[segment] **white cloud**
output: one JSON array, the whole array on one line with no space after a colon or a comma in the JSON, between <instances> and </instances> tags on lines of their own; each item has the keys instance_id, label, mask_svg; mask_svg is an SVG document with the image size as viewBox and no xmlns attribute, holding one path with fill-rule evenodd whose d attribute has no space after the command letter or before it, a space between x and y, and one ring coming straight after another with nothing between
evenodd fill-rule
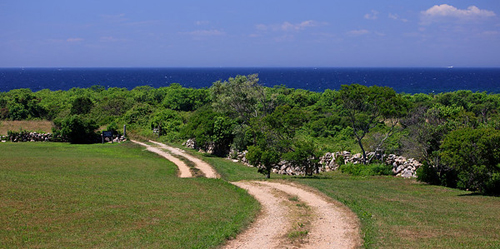
<instances>
[{"instance_id":1,"label":"white cloud","mask_svg":"<svg viewBox=\"0 0 500 249\"><path fill-rule=\"evenodd\" d=\"M378 19L378 16L379 12L375 10L371 10L371 13L366 14L365 13L364 18L370 20L374 20Z\"/></svg>"},{"instance_id":2,"label":"white cloud","mask_svg":"<svg viewBox=\"0 0 500 249\"><path fill-rule=\"evenodd\" d=\"M404 22L408 22L408 19L402 18L398 16L400 15L389 13L388 17L394 20L398 20Z\"/></svg>"},{"instance_id":3,"label":"white cloud","mask_svg":"<svg viewBox=\"0 0 500 249\"><path fill-rule=\"evenodd\" d=\"M80 42L84 40L83 38L69 38L65 41L70 42Z\"/></svg>"},{"instance_id":4,"label":"white cloud","mask_svg":"<svg viewBox=\"0 0 500 249\"><path fill-rule=\"evenodd\" d=\"M104 37L100 37L99 41L102 42L121 42L126 41L126 39L122 39L116 38L112 36L102 36Z\"/></svg>"},{"instance_id":5,"label":"white cloud","mask_svg":"<svg viewBox=\"0 0 500 249\"><path fill-rule=\"evenodd\" d=\"M359 30L353 30L348 32L349 35L365 35L370 33L371 32L365 29L361 29Z\"/></svg>"},{"instance_id":6,"label":"white cloud","mask_svg":"<svg viewBox=\"0 0 500 249\"><path fill-rule=\"evenodd\" d=\"M285 32L292 31L300 31L310 27L314 27L322 25L326 24L325 23L321 23L313 20L309 20L299 23L293 24L287 21L281 24L273 24L269 25L261 24L256 25L257 30L266 31L270 30L273 31L287 31Z\"/></svg>"},{"instance_id":7,"label":"white cloud","mask_svg":"<svg viewBox=\"0 0 500 249\"><path fill-rule=\"evenodd\" d=\"M225 35L225 32L220 30L214 29L210 30L197 30L189 32L185 32L181 34L185 34L195 36L216 36Z\"/></svg>"},{"instance_id":8,"label":"white cloud","mask_svg":"<svg viewBox=\"0 0 500 249\"><path fill-rule=\"evenodd\" d=\"M442 4L440 5L436 5L426 10L421 12L421 24L429 24L433 22L436 22L449 19L452 20L466 20L464 21L473 20L477 20L482 18L486 18L496 16L496 14L492 11L479 9L478 7L474 6L470 6L466 9L459 9L453 6L446 4Z\"/></svg>"},{"instance_id":9,"label":"white cloud","mask_svg":"<svg viewBox=\"0 0 500 249\"><path fill-rule=\"evenodd\" d=\"M498 31L485 31L481 34L489 36L496 36L500 34L500 32Z\"/></svg>"},{"instance_id":10,"label":"white cloud","mask_svg":"<svg viewBox=\"0 0 500 249\"><path fill-rule=\"evenodd\" d=\"M109 22L114 22L118 23L123 22L128 20L125 16L125 15L123 12L122 14L112 15L101 15L101 17L105 20Z\"/></svg>"},{"instance_id":11,"label":"white cloud","mask_svg":"<svg viewBox=\"0 0 500 249\"><path fill-rule=\"evenodd\" d=\"M196 20L195 25L199 26L203 25L207 25L211 22L207 21L197 21Z\"/></svg>"}]
</instances>

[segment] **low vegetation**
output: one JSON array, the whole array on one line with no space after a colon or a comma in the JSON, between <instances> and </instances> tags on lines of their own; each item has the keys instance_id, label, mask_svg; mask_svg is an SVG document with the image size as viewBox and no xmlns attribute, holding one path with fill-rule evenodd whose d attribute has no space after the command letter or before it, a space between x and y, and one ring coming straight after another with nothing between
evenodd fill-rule
<instances>
[{"instance_id":1,"label":"low vegetation","mask_svg":"<svg viewBox=\"0 0 500 249\"><path fill-rule=\"evenodd\" d=\"M370 248L498 248L500 241L500 212L498 208L500 204L500 199L496 197L478 195L465 191L420 183L412 180L383 176L361 177L355 177L337 172L332 172L316 178L296 178L291 180L316 188L334 199L339 200L355 212L361 221L365 247Z\"/></svg>"},{"instance_id":2,"label":"low vegetation","mask_svg":"<svg viewBox=\"0 0 500 249\"><path fill-rule=\"evenodd\" d=\"M131 143L116 145L69 145L65 143L15 143L1 146L0 183L0 248L133 248L137 247L172 248L203 248L214 247L233 236L252 220L258 210L258 203L245 192L222 180L201 178L183 179L176 178L176 167L162 158L156 156Z\"/></svg>"}]
</instances>

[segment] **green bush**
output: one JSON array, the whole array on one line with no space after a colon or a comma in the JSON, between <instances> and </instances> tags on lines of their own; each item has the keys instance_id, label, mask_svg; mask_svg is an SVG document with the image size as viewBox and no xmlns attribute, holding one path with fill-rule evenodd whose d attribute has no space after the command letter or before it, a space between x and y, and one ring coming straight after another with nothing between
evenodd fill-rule
<instances>
[{"instance_id":1,"label":"green bush","mask_svg":"<svg viewBox=\"0 0 500 249\"><path fill-rule=\"evenodd\" d=\"M94 131L99 128L99 127L94 120L88 119L78 115L73 115L60 120L55 120L54 122L55 126L54 130L54 134L59 134L63 137L67 139L70 143L77 144L86 144L93 143L99 141L99 135Z\"/></svg>"},{"instance_id":2,"label":"green bush","mask_svg":"<svg viewBox=\"0 0 500 249\"><path fill-rule=\"evenodd\" d=\"M498 185L498 176L500 172L500 131L489 128L483 128L477 129L465 128L450 132L445 138L441 146L441 155L443 163L456 171L458 175L457 187L488 194L500 194L500 188L492 188Z\"/></svg>"},{"instance_id":3,"label":"green bush","mask_svg":"<svg viewBox=\"0 0 500 249\"><path fill-rule=\"evenodd\" d=\"M431 184L437 185L441 183L439 177L437 169L433 167L426 162L424 162L421 167L418 168L416 172L418 181L425 182Z\"/></svg>"},{"instance_id":4,"label":"green bush","mask_svg":"<svg viewBox=\"0 0 500 249\"><path fill-rule=\"evenodd\" d=\"M392 166L381 163L366 164L360 164L346 163L348 164L341 165L340 168L341 172L350 174L356 176L366 176L387 175L391 175L393 174L392 170Z\"/></svg>"}]
</instances>

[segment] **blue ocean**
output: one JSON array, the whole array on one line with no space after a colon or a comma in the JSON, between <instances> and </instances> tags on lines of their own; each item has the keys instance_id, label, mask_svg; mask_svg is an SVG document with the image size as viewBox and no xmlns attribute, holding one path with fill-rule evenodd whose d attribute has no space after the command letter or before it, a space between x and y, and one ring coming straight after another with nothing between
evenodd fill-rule
<instances>
[{"instance_id":1,"label":"blue ocean","mask_svg":"<svg viewBox=\"0 0 500 249\"><path fill-rule=\"evenodd\" d=\"M108 88L113 87L132 89L138 86L150 86L155 88L167 86L173 83L178 83L185 87L199 88L210 87L213 82L226 80L230 77L240 75L259 74L260 84L271 87L281 85L292 88L322 92L326 89L338 90L344 84L356 83L369 86L376 85L390 87L401 93L436 93L460 90L466 90L495 93L500 93L500 68L0 68L0 91L4 92L20 88L29 88L33 91L38 91L43 89L58 90L68 90L72 88L87 88L97 84Z\"/></svg>"}]
</instances>

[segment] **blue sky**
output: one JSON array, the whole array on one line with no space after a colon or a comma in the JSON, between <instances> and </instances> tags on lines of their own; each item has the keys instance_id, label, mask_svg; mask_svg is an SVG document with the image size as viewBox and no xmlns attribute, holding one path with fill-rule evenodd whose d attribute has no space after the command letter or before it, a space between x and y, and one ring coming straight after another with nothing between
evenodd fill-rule
<instances>
[{"instance_id":1,"label":"blue sky","mask_svg":"<svg viewBox=\"0 0 500 249\"><path fill-rule=\"evenodd\" d=\"M500 0L457 1L403 0L359 0L345 1L327 0L251 1L225 0L200 1L196 0L174 1L125 1L109 0L103 1L29 0L0 1L0 67L444 67L452 65L456 67L500 67Z\"/></svg>"}]
</instances>

